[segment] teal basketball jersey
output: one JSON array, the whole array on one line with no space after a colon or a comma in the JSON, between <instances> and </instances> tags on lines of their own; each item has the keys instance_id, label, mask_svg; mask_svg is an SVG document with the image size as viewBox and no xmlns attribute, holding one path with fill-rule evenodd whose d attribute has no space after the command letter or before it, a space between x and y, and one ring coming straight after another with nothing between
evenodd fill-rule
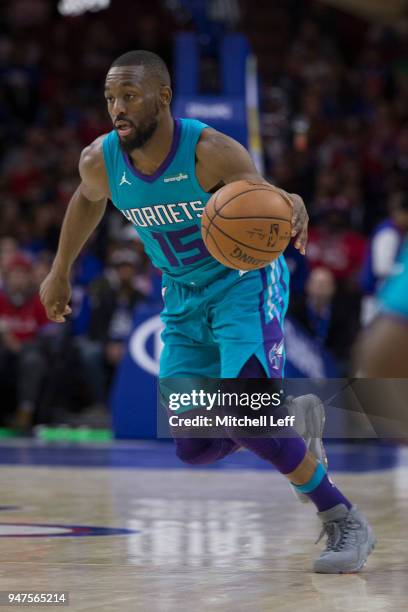
<instances>
[{"instance_id":1,"label":"teal basketball jersey","mask_svg":"<svg viewBox=\"0 0 408 612\"><path fill-rule=\"evenodd\" d=\"M196 177L195 166L196 162L195 155L196 146L203 129L209 127L197 120L187 119L176 119L174 129L173 140L169 154L153 175L144 175L134 167L128 155L122 151L116 130L111 132L103 140L103 151L113 203L134 226L144 244L145 250L154 265L175 280L190 284L203 285L223 272L226 268L209 255L201 237L200 220L204 208L211 195L202 189Z\"/></svg>"},{"instance_id":2,"label":"teal basketball jersey","mask_svg":"<svg viewBox=\"0 0 408 612\"><path fill-rule=\"evenodd\" d=\"M134 167L129 156L121 149L119 138L115 130L109 133L103 141L103 152L110 188L112 202L134 226L144 244L145 250L154 265L175 281L191 285L204 286L229 270L208 253L201 236L201 218L203 210L211 195L203 190L196 177L196 147L202 131L209 126L197 120L181 118L174 121L173 141L168 156L153 175L144 175ZM284 259L280 256L281 268L287 268Z\"/></svg>"}]
</instances>

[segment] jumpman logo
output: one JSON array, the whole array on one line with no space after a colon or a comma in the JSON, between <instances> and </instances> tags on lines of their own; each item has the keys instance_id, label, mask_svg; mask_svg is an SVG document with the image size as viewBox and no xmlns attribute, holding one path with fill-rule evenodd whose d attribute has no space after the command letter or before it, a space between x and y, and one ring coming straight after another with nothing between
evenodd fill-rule
<instances>
[{"instance_id":1,"label":"jumpman logo","mask_svg":"<svg viewBox=\"0 0 408 612\"><path fill-rule=\"evenodd\" d=\"M119 185L120 186L124 185L122 184L132 185L132 183L127 180L126 176L126 172L124 171L120 182Z\"/></svg>"}]
</instances>

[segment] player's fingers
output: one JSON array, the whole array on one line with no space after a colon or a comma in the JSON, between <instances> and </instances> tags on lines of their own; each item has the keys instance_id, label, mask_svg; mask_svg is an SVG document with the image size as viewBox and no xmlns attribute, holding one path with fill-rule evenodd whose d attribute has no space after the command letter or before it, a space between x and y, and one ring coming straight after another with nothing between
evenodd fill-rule
<instances>
[{"instance_id":1,"label":"player's fingers","mask_svg":"<svg viewBox=\"0 0 408 612\"><path fill-rule=\"evenodd\" d=\"M295 242L295 248L299 250L300 251L303 256L304 254L305 256L308 237L308 229L307 224L305 224L298 236Z\"/></svg>"},{"instance_id":2,"label":"player's fingers","mask_svg":"<svg viewBox=\"0 0 408 612\"><path fill-rule=\"evenodd\" d=\"M61 323L65 323L65 316L71 313L71 309L70 307L59 302L55 302L52 306L46 306L46 312L49 319L54 322Z\"/></svg>"},{"instance_id":3,"label":"player's fingers","mask_svg":"<svg viewBox=\"0 0 408 612\"><path fill-rule=\"evenodd\" d=\"M295 212L292 217L291 224L292 228L291 231L291 235L292 237L296 236L299 231L298 224L298 218Z\"/></svg>"},{"instance_id":4,"label":"player's fingers","mask_svg":"<svg viewBox=\"0 0 408 612\"><path fill-rule=\"evenodd\" d=\"M292 208L291 228L291 236L293 237L299 232L298 225L298 214L295 200L292 195L284 191L279 189L279 192L286 201L290 204Z\"/></svg>"},{"instance_id":5,"label":"player's fingers","mask_svg":"<svg viewBox=\"0 0 408 612\"><path fill-rule=\"evenodd\" d=\"M51 313L47 313L47 317L50 321L58 323L62 323L66 320L61 316L63 315L58 315Z\"/></svg>"},{"instance_id":6,"label":"player's fingers","mask_svg":"<svg viewBox=\"0 0 408 612\"><path fill-rule=\"evenodd\" d=\"M299 208L294 210L292 218L292 238L298 234L304 231L303 230L306 226L306 230L309 222L309 218L306 211L304 207Z\"/></svg>"},{"instance_id":7,"label":"player's fingers","mask_svg":"<svg viewBox=\"0 0 408 612\"><path fill-rule=\"evenodd\" d=\"M291 223L292 225L292 229L291 233L292 237L296 236L298 234L302 231L304 225L305 219L298 212L294 212Z\"/></svg>"},{"instance_id":8,"label":"player's fingers","mask_svg":"<svg viewBox=\"0 0 408 612\"><path fill-rule=\"evenodd\" d=\"M61 323L65 322L65 319L63 315L59 312L52 311L49 317L52 321L57 323Z\"/></svg>"},{"instance_id":9,"label":"player's fingers","mask_svg":"<svg viewBox=\"0 0 408 612\"><path fill-rule=\"evenodd\" d=\"M290 199L292 206L292 216L291 223L292 227L291 234L293 238L295 236L301 232L305 224L307 225L308 221L308 215L302 198L296 194L290 194Z\"/></svg>"}]
</instances>

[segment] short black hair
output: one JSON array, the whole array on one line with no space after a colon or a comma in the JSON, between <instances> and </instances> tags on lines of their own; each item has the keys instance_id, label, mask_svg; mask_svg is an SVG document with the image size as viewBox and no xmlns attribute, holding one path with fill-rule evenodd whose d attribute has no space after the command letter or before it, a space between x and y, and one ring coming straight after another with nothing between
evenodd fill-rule
<instances>
[{"instance_id":1,"label":"short black hair","mask_svg":"<svg viewBox=\"0 0 408 612\"><path fill-rule=\"evenodd\" d=\"M171 82L169 71L164 61L156 54L150 51L144 50L134 50L123 54L114 60L110 68L126 66L144 66L149 74L160 82L160 84L170 86Z\"/></svg>"}]
</instances>

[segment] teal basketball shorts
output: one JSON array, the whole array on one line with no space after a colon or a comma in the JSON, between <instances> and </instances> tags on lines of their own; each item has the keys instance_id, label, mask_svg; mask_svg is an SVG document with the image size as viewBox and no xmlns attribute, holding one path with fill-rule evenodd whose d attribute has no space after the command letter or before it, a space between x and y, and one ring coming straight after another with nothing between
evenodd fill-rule
<instances>
[{"instance_id":1,"label":"teal basketball shorts","mask_svg":"<svg viewBox=\"0 0 408 612\"><path fill-rule=\"evenodd\" d=\"M222 275L205 286L186 285L177 282L164 275L162 286L164 305L161 317L165 327L162 333L163 347L160 364L160 378L171 377L237 378L244 365L255 354L265 370L265 377L283 378L285 357L284 344L284 320L288 303L289 273L284 259L280 258L265 268L242 273L236 270L226 269Z\"/></svg>"}]
</instances>

